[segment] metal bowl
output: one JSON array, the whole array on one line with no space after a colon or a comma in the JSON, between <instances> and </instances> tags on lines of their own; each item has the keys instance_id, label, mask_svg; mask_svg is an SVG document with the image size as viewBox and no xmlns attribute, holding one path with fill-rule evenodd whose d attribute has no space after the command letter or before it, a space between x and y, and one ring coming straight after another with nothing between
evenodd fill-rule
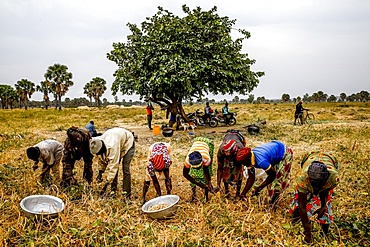
<instances>
[{"instance_id":1,"label":"metal bowl","mask_svg":"<svg viewBox=\"0 0 370 247\"><path fill-rule=\"evenodd\" d=\"M248 127L248 133L251 134L258 134L260 130L259 126L253 124L251 125L246 126Z\"/></svg>"},{"instance_id":2,"label":"metal bowl","mask_svg":"<svg viewBox=\"0 0 370 247\"><path fill-rule=\"evenodd\" d=\"M172 136L174 131L173 130L173 129L169 127L166 127L162 129L162 132L163 136L167 137L171 137Z\"/></svg>"},{"instance_id":3,"label":"metal bowl","mask_svg":"<svg viewBox=\"0 0 370 247\"><path fill-rule=\"evenodd\" d=\"M160 219L158 220L172 218L177 210L178 207L177 204L179 201L180 197L176 195L163 195L165 196L160 196L150 200L143 205L142 207L142 211L147 214L147 215L153 219ZM168 204L168 206L162 209L156 210L150 210L151 207L161 204Z\"/></svg>"},{"instance_id":4,"label":"metal bowl","mask_svg":"<svg viewBox=\"0 0 370 247\"><path fill-rule=\"evenodd\" d=\"M58 213L62 212L64 209L65 205L63 201L59 198L54 196L48 195L31 195L21 200L20 205L23 210L28 217L34 216L39 217L54 217L58 216Z\"/></svg>"}]
</instances>

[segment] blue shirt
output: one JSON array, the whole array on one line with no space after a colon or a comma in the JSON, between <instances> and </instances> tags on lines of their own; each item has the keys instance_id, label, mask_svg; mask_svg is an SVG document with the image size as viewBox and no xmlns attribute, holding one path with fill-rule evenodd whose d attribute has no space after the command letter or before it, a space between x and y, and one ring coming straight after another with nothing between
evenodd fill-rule
<instances>
[{"instance_id":1,"label":"blue shirt","mask_svg":"<svg viewBox=\"0 0 370 247\"><path fill-rule=\"evenodd\" d=\"M252 151L254 155L255 159L255 168L261 168L267 171L270 167L270 165L274 166L274 165L279 163L283 158L285 153L285 148L284 144L278 141L272 141L272 142L265 144L264 144L253 149Z\"/></svg>"},{"instance_id":2,"label":"blue shirt","mask_svg":"<svg viewBox=\"0 0 370 247\"><path fill-rule=\"evenodd\" d=\"M95 132L96 134L96 130L93 124L89 123L84 127L90 132L90 134L92 137Z\"/></svg>"}]
</instances>

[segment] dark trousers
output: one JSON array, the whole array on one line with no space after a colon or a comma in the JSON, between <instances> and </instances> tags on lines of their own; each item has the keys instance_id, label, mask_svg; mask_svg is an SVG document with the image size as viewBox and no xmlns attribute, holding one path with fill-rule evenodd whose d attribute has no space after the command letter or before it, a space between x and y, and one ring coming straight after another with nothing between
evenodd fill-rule
<instances>
[{"instance_id":1,"label":"dark trousers","mask_svg":"<svg viewBox=\"0 0 370 247\"><path fill-rule=\"evenodd\" d=\"M151 126L152 119L152 115L147 115L147 121L149 129L153 128Z\"/></svg>"}]
</instances>

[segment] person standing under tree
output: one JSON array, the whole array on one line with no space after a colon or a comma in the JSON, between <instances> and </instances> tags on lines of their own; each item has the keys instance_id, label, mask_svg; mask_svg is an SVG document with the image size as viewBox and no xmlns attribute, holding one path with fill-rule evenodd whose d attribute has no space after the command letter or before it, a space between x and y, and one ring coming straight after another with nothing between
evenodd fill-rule
<instances>
[{"instance_id":1,"label":"person standing under tree","mask_svg":"<svg viewBox=\"0 0 370 247\"><path fill-rule=\"evenodd\" d=\"M206 102L206 105L204 109L204 121L207 122L211 119L211 115L213 112L212 108L210 107L209 102Z\"/></svg>"},{"instance_id":2,"label":"person standing under tree","mask_svg":"<svg viewBox=\"0 0 370 247\"><path fill-rule=\"evenodd\" d=\"M153 130L151 126L152 118L152 110L154 110L154 106L153 108L151 101L149 99L147 105L146 109L147 117L148 128L151 130Z\"/></svg>"}]
</instances>

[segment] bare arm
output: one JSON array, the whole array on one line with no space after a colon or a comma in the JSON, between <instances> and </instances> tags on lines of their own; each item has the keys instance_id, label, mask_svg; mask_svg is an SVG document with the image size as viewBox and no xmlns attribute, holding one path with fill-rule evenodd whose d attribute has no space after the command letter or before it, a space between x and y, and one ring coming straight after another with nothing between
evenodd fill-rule
<instances>
[{"instance_id":1,"label":"bare arm","mask_svg":"<svg viewBox=\"0 0 370 247\"><path fill-rule=\"evenodd\" d=\"M193 183L200 187L204 189L207 188L207 185L197 182L191 175L190 177L189 171L190 173L190 168L186 168L184 165L183 170L183 175L186 179L192 183Z\"/></svg>"},{"instance_id":2,"label":"bare arm","mask_svg":"<svg viewBox=\"0 0 370 247\"><path fill-rule=\"evenodd\" d=\"M246 182L245 186L241 194L240 193L240 197L241 199L245 198L246 195L254 183L255 181L255 169L253 168L249 169L248 170L248 178Z\"/></svg>"},{"instance_id":3,"label":"bare arm","mask_svg":"<svg viewBox=\"0 0 370 247\"><path fill-rule=\"evenodd\" d=\"M203 166L203 169L204 175L207 181L207 186L209 191L213 192L213 186L212 188L211 178L209 172L209 166Z\"/></svg>"},{"instance_id":4,"label":"bare arm","mask_svg":"<svg viewBox=\"0 0 370 247\"><path fill-rule=\"evenodd\" d=\"M272 183L275 179L276 177L276 173L275 169L271 166L266 172L268 176L263 182L261 185L256 188L254 194L258 195L260 191L268 185Z\"/></svg>"},{"instance_id":5,"label":"bare arm","mask_svg":"<svg viewBox=\"0 0 370 247\"><path fill-rule=\"evenodd\" d=\"M305 241L309 242L310 243L313 241L312 236L311 230L311 226L310 226L306 210L307 202L307 193L298 192L298 199L299 209L299 213L302 223L304 230L305 237Z\"/></svg>"}]
</instances>

